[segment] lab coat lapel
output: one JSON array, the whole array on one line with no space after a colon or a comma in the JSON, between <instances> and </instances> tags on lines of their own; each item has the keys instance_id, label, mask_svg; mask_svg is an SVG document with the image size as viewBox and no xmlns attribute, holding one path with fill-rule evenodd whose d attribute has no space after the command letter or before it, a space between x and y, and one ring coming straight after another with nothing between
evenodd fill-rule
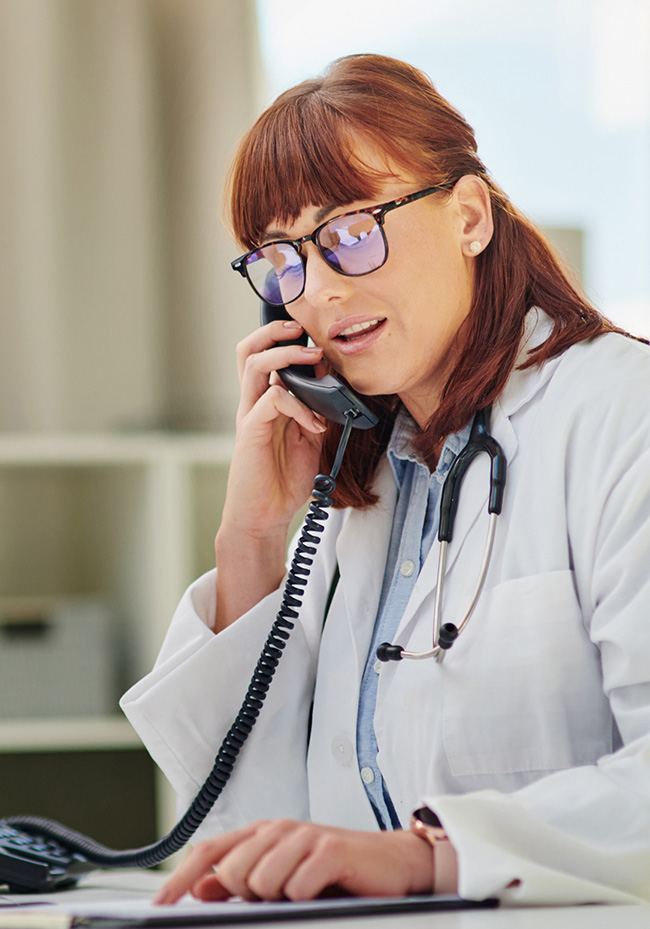
<instances>
[{"instance_id":1,"label":"lab coat lapel","mask_svg":"<svg viewBox=\"0 0 650 929\"><path fill-rule=\"evenodd\" d=\"M375 485L381 499L378 505L364 511L353 511L339 538L337 550L357 670L360 679L371 637L381 590L396 498L396 488L390 467L384 458L379 468ZM527 314L524 333L516 365L499 399L493 406L490 431L503 448L509 467L517 452L517 440L511 417L544 387L559 362L559 358L552 359L541 366L518 370L518 366L526 360L528 352L547 338L552 329L552 323L543 311L533 307ZM487 505L489 490L489 457L483 454L476 458L468 470L463 481L452 539L447 552L446 577L450 573L473 528L483 514L487 532ZM436 537L412 593L393 641L398 641L427 596L433 604L440 544ZM476 570L478 574L484 543L484 536L479 532ZM471 595L475 578L469 578L467 596Z\"/></svg>"},{"instance_id":2,"label":"lab coat lapel","mask_svg":"<svg viewBox=\"0 0 650 929\"><path fill-rule=\"evenodd\" d=\"M493 406L490 429L491 433L501 446L506 456L507 466L511 466L516 455L518 444L511 417L544 387L560 359L551 359L541 368L530 368L523 371L514 370L500 398ZM451 572L474 526L483 517L487 533L487 506L489 490L489 457L481 454L472 463L463 480L452 540L448 547L445 577ZM433 601L436 585L437 567L441 544L436 537L424 565L401 620L394 640L399 641L407 626L411 622L427 596ZM484 536L478 532L475 559L478 573L484 544ZM546 318L544 315L541 323L532 329L545 328ZM475 579L469 578L468 584L473 585ZM468 598L473 589L471 585L467 592ZM507 501L507 476L505 497Z\"/></svg>"},{"instance_id":3,"label":"lab coat lapel","mask_svg":"<svg viewBox=\"0 0 650 929\"><path fill-rule=\"evenodd\" d=\"M506 456L507 466L511 466L517 452L517 437L510 418L525 405L544 387L559 362L559 358L550 359L543 366L517 370L526 359L529 351L547 338L552 329L552 323L543 311L533 307L527 315L525 329L516 365L499 399L493 406L490 428L491 433L500 444ZM448 547L445 577L450 574L474 526L484 513L487 532L487 506L489 490L489 457L482 454L472 463L463 480L452 540ZM437 567L440 545L436 537L415 586L399 625L394 641L405 640L405 629L414 618L426 597L429 597L432 605L436 586ZM476 571L478 574L485 538L479 533L476 546ZM475 578L468 578L467 597L471 595ZM506 477L505 501L508 494Z\"/></svg>"},{"instance_id":4,"label":"lab coat lapel","mask_svg":"<svg viewBox=\"0 0 650 929\"><path fill-rule=\"evenodd\" d=\"M376 505L365 510L352 510L341 531L336 545L338 562L340 569L340 585L344 599L357 676L360 681L370 643L381 592L397 493L395 482L388 462L384 458L379 466L373 487L380 499Z\"/></svg>"}]
</instances>

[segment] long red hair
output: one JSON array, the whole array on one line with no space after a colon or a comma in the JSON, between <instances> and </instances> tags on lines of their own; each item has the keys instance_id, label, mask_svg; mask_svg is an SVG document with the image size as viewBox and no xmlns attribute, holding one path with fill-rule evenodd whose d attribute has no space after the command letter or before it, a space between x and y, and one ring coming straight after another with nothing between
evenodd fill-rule
<instances>
[{"instance_id":1,"label":"long red hair","mask_svg":"<svg viewBox=\"0 0 650 929\"><path fill-rule=\"evenodd\" d=\"M550 337L530 355L523 368L542 363L575 343L617 329L589 304L541 231L512 205L479 160L474 132L459 112L440 96L424 73L406 63L377 54L347 56L332 63L320 77L306 81L280 95L242 140L231 171L231 213L234 235L245 248L256 248L271 222L293 223L307 205L345 204L376 197L386 177L365 165L355 153L355 140L361 139L427 186L453 185L465 174L477 175L489 186L495 231L489 244L477 259L471 310L456 337L459 346L458 361L445 384L438 409L416 439L418 452L433 467L445 436L462 428L479 408L493 402L502 391L516 360L526 312L533 306L540 307L555 323ZM369 431L354 430L337 480L336 505L362 507L376 502L371 487L375 467L386 446L397 406L394 396L367 397L367 404L379 415L381 425ZM321 466L325 473L330 470L342 428L330 423L324 439Z\"/></svg>"}]
</instances>

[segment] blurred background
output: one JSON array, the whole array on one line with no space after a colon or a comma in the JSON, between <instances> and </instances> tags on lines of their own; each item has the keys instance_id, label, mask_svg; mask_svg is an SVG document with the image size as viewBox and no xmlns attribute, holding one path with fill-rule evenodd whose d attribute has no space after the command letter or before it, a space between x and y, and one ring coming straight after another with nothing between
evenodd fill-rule
<instances>
[{"instance_id":1,"label":"blurred background","mask_svg":"<svg viewBox=\"0 0 650 929\"><path fill-rule=\"evenodd\" d=\"M650 2L644 0L331 0L10 0L0 0L0 812L45 812L117 845L145 842L174 819L173 799L117 709L118 693L150 667L183 586L209 565L224 492L238 392L233 349L257 323L257 302L228 264L238 253L224 225L222 192L227 169L239 136L276 94L342 54L370 50L400 57L423 69L475 128L483 161L518 206L544 227L577 271L592 302L624 328L650 337Z\"/></svg>"},{"instance_id":2,"label":"blurred background","mask_svg":"<svg viewBox=\"0 0 650 929\"><path fill-rule=\"evenodd\" d=\"M0 308L0 430L197 429L231 426L237 393L232 345L257 322L254 302L227 264L237 253L221 223L224 174L237 139L259 110L284 88L314 73L335 56L363 49L400 56L424 69L475 128L484 162L516 203L545 227L569 229L582 245L576 256L587 292L602 310L627 327L650 335L650 2L642 0L402 0L398 8L386 0L329 0L326 13L316 0L173 0L0 0Z\"/></svg>"}]
</instances>

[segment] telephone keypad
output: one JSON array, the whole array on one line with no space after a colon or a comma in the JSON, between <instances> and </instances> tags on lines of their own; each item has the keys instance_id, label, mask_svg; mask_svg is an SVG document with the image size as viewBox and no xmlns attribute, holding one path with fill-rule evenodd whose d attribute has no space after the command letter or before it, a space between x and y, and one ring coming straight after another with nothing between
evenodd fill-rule
<instances>
[{"instance_id":1,"label":"telephone keypad","mask_svg":"<svg viewBox=\"0 0 650 929\"><path fill-rule=\"evenodd\" d=\"M84 874L95 868L80 855L67 850L57 842L42 836L32 835L15 828L6 822L0 820L0 885L7 885L10 893L29 893L54 891L74 884Z\"/></svg>"}]
</instances>

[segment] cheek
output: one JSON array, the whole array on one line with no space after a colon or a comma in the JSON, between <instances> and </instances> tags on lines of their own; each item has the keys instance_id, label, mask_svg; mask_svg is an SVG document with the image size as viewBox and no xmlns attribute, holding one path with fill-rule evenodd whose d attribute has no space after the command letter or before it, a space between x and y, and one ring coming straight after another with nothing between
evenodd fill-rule
<instances>
[{"instance_id":1,"label":"cheek","mask_svg":"<svg viewBox=\"0 0 650 929\"><path fill-rule=\"evenodd\" d=\"M413 276L416 282L415 286L424 296L420 298L420 303L427 307L427 315L434 316L437 324L441 331L451 331L457 329L469 312L471 305L473 288L471 275L461 255L451 250L444 256L436 256L436 260L427 262L423 261Z\"/></svg>"},{"instance_id":2,"label":"cheek","mask_svg":"<svg viewBox=\"0 0 650 929\"><path fill-rule=\"evenodd\" d=\"M316 321L316 315L303 298L300 298L289 305L286 309L291 318L302 325L306 332L311 335Z\"/></svg>"}]
</instances>

